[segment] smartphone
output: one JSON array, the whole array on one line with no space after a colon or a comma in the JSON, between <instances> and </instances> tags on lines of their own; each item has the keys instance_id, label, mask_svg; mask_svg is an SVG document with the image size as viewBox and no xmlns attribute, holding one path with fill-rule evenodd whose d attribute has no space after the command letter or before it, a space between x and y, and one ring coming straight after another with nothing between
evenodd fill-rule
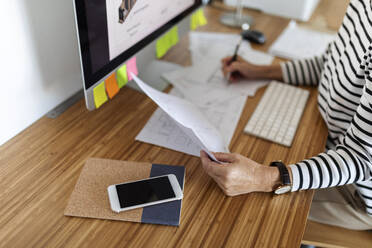
<instances>
[{"instance_id":1,"label":"smartphone","mask_svg":"<svg viewBox=\"0 0 372 248\"><path fill-rule=\"evenodd\" d=\"M107 188L108 192L111 209L115 212L119 213L119 212L148 206L167 202L177 200L183 199L183 193L180 186L178 180L174 174L164 175L165 176L154 177L142 180L134 181L115 185L111 185Z\"/></svg>"}]
</instances>

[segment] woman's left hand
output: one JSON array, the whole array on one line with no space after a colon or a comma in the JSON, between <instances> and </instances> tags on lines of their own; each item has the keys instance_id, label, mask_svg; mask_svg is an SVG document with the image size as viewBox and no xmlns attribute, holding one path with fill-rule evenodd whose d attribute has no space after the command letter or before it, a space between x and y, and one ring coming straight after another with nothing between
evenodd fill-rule
<instances>
[{"instance_id":1,"label":"woman's left hand","mask_svg":"<svg viewBox=\"0 0 372 248\"><path fill-rule=\"evenodd\" d=\"M278 168L261 165L250 159L239 154L221 153L214 153L215 157L220 161L225 163L219 164L210 160L207 154L202 150L200 154L203 167L206 173L213 178L226 195L232 196L254 192L269 192L273 191L274 186L278 184L280 179Z\"/></svg>"}]
</instances>

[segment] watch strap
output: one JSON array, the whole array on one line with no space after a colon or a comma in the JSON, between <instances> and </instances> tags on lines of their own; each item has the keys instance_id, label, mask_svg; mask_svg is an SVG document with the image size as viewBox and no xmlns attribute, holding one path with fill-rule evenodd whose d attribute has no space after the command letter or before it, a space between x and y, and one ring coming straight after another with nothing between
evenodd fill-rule
<instances>
[{"instance_id":1,"label":"watch strap","mask_svg":"<svg viewBox=\"0 0 372 248\"><path fill-rule=\"evenodd\" d=\"M291 185L291 182L289 172L286 166L280 161L275 161L271 163L270 166L276 166L278 169L280 174L282 185Z\"/></svg>"}]
</instances>

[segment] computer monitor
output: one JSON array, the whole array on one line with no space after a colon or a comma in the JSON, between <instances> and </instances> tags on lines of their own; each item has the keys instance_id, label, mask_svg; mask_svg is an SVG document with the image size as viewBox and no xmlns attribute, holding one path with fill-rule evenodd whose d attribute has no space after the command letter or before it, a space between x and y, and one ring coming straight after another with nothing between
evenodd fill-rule
<instances>
[{"instance_id":1,"label":"computer monitor","mask_svg":"<svg viewBox=\"0 0 372 248\"><path fill-rule=\"evenodd\" d=\"M74 0L75 13L79 44L84 88L87 107L90 110L95 109L93 97L93 88L117 69L129 59L143 49L201 5L202 0Z\"/></svg>"}]
</instances>

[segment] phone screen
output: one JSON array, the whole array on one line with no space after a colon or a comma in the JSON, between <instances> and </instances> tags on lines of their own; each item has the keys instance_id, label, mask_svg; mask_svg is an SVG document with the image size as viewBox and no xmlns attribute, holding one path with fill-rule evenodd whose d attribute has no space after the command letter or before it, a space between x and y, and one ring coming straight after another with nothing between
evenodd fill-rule
<instances>
[{"instance_id":1,"label":"phone screen","mask_svg":"<svg viewBox=\"0 0 372 248\"><path fill-rule=\"evenodd\" d=\"M136 182L118 185L116 185L120 206L122 208L148 203L156 201L163 200L176 197L170 182L167 175L163 177L160 177L143 181Z\"/></svg>"}]
</instances>

